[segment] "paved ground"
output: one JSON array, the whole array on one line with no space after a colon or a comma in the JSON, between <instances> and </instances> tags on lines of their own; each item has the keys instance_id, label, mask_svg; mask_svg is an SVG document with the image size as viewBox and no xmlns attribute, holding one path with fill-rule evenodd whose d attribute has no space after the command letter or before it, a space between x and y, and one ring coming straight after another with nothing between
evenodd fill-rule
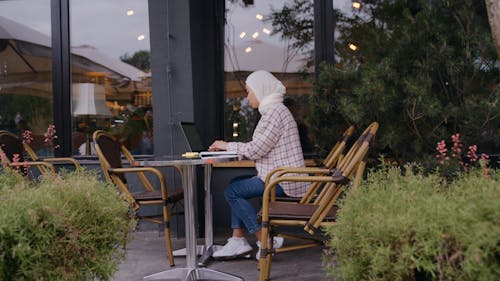
<instances>
[{"instance_id":1,"label":"paved ground","mask_svg":"<svg viewBox=\"0 0 500 281\"><path fill-rule=\"evenodd\" d=\"M133 239L127 246L127 253L126 258L121 264L119 270L114 277L113 281L140 281L145 276L169 269L166 252L163 240L163 235L159 235L159 231L141 231L133 233ZM318 247L305 250L288 252L279 254L274 257L271 272L271 280L284 280L291 281L298 280L315 281L332 280L327 278L322 269L322 253L324 249ZM258 280L257 262L252 255L252 259L244 259L229 261L213 261L207 266L209 268L240 276L246 280ZM175 268L182 268L186 263L185 257L175 257L176 264ZM174 249L184 248L184 240L173 238ZM224 244L226 237L218 234L215 238L215 242L219 244ZM290 242L285 239L285 245ZM254 241L250 242L255 245ZM202 239L198 242L202 243Z\"/></svg>"}]
</instances>

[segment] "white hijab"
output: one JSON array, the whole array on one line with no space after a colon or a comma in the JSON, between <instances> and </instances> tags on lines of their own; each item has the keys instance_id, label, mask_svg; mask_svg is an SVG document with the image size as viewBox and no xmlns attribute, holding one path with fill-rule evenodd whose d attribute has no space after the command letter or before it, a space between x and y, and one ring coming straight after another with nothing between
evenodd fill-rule
<instances>
[{"instance_id":1,"label":"white hijab","mask_svg":"<svg viewBox=\"0 0 500 281\"><path fill-rule=\"evenodd\" d=\"M246 84L251 88L259 102L259 106L258 110L262 115L268 107L274 104L283 102L283 97L286 92L285 86L274 76L270 73L264 70L260 70L252 73L248 76L246 80Z\"/></svg>"}]
</instances>

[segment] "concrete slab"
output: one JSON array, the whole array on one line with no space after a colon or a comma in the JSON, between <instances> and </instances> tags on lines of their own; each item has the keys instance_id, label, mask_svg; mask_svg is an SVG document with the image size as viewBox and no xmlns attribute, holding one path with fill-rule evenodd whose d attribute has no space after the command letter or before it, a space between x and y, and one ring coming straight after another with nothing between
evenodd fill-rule
<instances>
[{"instance_id":1,"label":"concrete slab","mask_svg":"<svg viewBox=\"0 0 500 281\"><path fill-rule=\"evenodd\" d=\"M127 246L125 260L120 264L119 269L112 280L115 281L142 281L143 277L169 269L163 236L157 231L141 231L133 233L132 239ZM275 255L272 266L271 275L271 280L282 281L306 280L314 281L333 280L328 278L322 268L322 254L324 250L320 247L316 247L305 250L288 252ZM243 259L228 261L213 261L208 264L208 268L228 273L242 277L245 280L258 280L257 262L255 258L256 246L251 259ZM185 244L184 239L173 238L174 250L183 248ZM175 257L176 266L173 268L182 268L186 263L185 257ZM216 236L214 241L218 244L224 244L227 237ZM253 245L255 245L255 239L248 237L249 241ZM204 243L201 238L198 243ZM285 244L290 243L289 241L285 240Z\"/></svg>"}]
</instances>

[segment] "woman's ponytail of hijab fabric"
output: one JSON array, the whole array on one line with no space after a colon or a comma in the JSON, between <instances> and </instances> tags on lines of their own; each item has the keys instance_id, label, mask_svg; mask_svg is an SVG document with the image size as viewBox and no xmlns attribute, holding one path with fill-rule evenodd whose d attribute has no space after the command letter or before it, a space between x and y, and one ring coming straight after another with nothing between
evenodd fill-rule
<instances>
[{"instance_id":1,"label":"woman's ponytail of hijab fabric","mask_svg":"<svg viewBox=\"0 0 500 281\"><path fill-rule=\"evenodd\" d=\"M251 88L259 102L259 107L258 109L261 114L271 105L283 102L283 97L286 92L286 88L277 78L267 71L261 70L252 73L248 76L246 80L246 84Z\"/></svg>"}]
</instances>

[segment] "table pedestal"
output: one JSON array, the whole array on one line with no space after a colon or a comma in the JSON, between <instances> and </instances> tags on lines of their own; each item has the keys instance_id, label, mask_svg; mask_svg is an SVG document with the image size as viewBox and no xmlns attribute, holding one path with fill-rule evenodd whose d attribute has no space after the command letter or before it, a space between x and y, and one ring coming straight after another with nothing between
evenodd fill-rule
<instances>
[{"instance_id":1,"label":"table pedestal","mask_svg":"<svg viewBox=\"0 0 500 281\"><path fill-rule=\"evenodd\" d=\"M165 164L182 166L183 176L182 182L184 193L185 222L186 234L186 247L184 251L187 264L185 268L177 268L164 271L144 277L143 281L166 280L187 280L185 281L199 280L243 281L242 278L229 274L206 268L198 268L199 262L196 261L198 253L203 253L202 258L201 265L205 265L207 261L211 256L213 252L213 229L212 222L213 216L212 211L211 188L211 172L213 160L209 162L208 160L184 160L179 163L164 161ZM196 245L194 198L194 167L197 165L204 165L205 208L205 244L207 247Z\"/></svg>"},{"instance_id":2,"label":"table pedestal","mask_svg":"<svg viewBox=\"0 0 500 281\"><path fill-rule=\"evenodd\" d=\"M180 280L185 281L200 280L204 280L237 281L243 281L243 279L239 277L218 271L213 270L206 268L180 268L176 269L173 269L158 273L148 276L144 277L144 281L153 281Z\"/></svg>"}]
</instances>

